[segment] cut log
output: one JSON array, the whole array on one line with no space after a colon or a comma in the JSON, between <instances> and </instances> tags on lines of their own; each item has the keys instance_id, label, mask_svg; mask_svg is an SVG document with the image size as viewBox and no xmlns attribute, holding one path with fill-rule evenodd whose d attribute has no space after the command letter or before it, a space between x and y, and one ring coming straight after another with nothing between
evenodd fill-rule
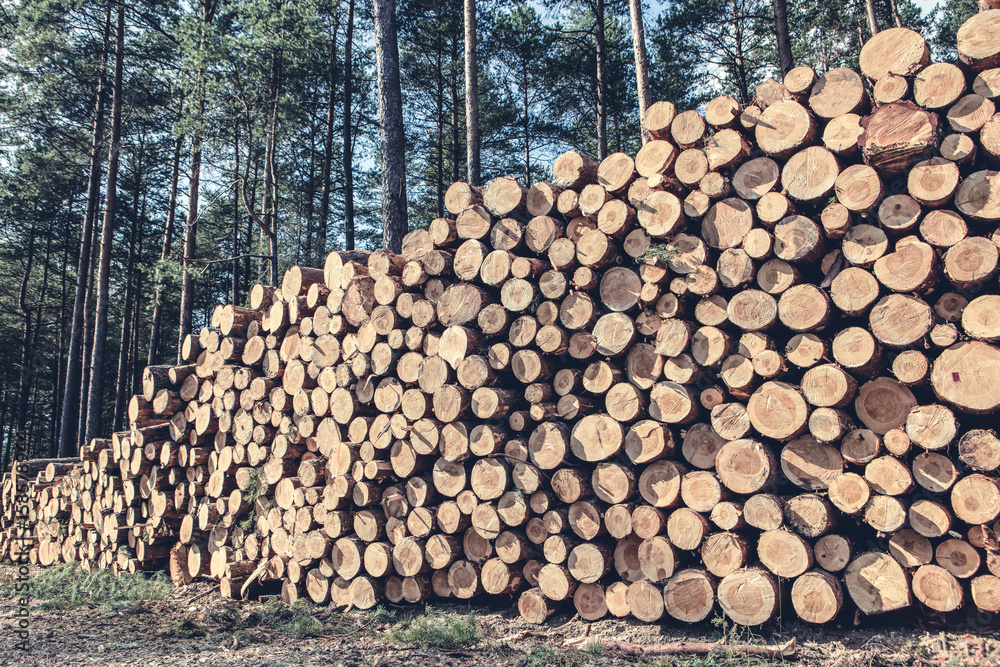
<instances>
[{"instance_id":1,"label":"cut log","mask_svg":"<svg viewBox=\"0 0 1000 667\"><path fill-rule=\"evenodd\" d=\"M830 119L823 131L823 144L833 153L840 156L852 156L858 153L858 140L864 131L861 125L861 117L857 114L846 114ZM876 86L875 98L878 99L878 89L882 82L890 79L886 78L881 80ZM898 97L890 101L897 101ZM905 91L905 79L903 79Z\"/></svg>"},{"instance_id":2,"label":"cut log","mask_svg":"<svg viewBox=\"0 0 1000 667\"><path fill-rule=\"evenodd\" d=\"M971 16L959 29L956 36L959 58L964 63L974 72L981 72L986 69L1000 66L1000 50L995 39L996 32L1000 23L1000 15L995 8Z\"/></svg>"},{"instance_id":3,"label":"cut log","mask_svg":"<svg viewBox=\"0 0 1000 667\"><path fill-rule=\"evenodd\" d=\"M754 626L763 624L772 618L777 611L781 598L777 580L769 573L758 568L748 568L726 576L719 582L716 594L723 611L733 622L742 625Z\"/></svg>"},{"instance_id":4,"label":"cut log","mask_svg":"<svg viewBox=\"0 0 1000 667\"><path fill-rule=\"evenodd\" d=\"M955 205L960 213L978 220L990 222L1000 220L1000 185L1000 171L983 170L973 173L962 182L955 195Z\"/></svg>"},{"instance_id":5,"label":"cut log","mask_svg":"<svg viewBox=\"0 0 1000 667\"><path fill-rule=\"evenodd\" d=\"M965 91L965 77L961 69L950 63L934 63L922 69L914 79L913 94L914 101L922 107L933 110L939 110L953 105Z\"/></svg>"},{"instance_id":6,"label":"cut log","mask_svg":"<svg viewBox=\"0 0 1000 667\"><path fill-rule=\"evenodd\" d=\"M979 131L992 119L996 110L994 102L989 99L978 94L970 94L962 97L947 113L948 122L952 130L963 133L969 133ZM992 143L989 138L990 131L984 144Z\"/></svg>"},{"instance_id":7,"label":"cut log","mask_svg":"<svg viewBox=\"0 0 1000 667\"><path fill-rule=\"evenodd\" d=\"M457 215L469 208L482 202L482 188L470 186L467 182L457 181L449 186L445 194L445 206L450 213Z\"/></svg>"},{"instance_id":8,"label":"cut log","mask_svg":"<svg viewBox=\"0 0 1000 667\"><path fill-rule=\"evenodd\" d=\"M751 397L747 407L751 423L758 432L765 436L779 440L788 440L803 432L806 428L809 409L801 393L789 384L774 381L763 384Z\"/></svg>"},{"instance_id":9,"label":"cut log","mask_svg":"<svg viewBox=\"0 0 1000 667\"><path fill-rule=\"evenodd\" d=\"M861 77L852 70L845 68L835 68L826 72L813 86L809 95L809 106L818 117L826 119L832 119L843 114L859 112L867 105L867 97Z\"/></svg>"},{"instance_id":10,"label":"cut log","mask_svg":"<svg viewBox=\"0 0 1000 667\"><path fill-rule=\"evenodd\" d=\"M891 74L911 76L927 65L930 60L930 51L926 42L920 34L907 28L891 28L880 32L866 42L860 53L860 66L863 74L872 80L877 81Z\"/></svg>"},{"instance_id":11,"label":"cut log","mask_svg":"<svg viewBox=\"0 0 1000 667\"><path fill-rule=\"evenodd\" d=\"M954 406L961 411L975 414L993 412L1000 403L1000 397L994 389L995 378L1000 366L1000 351L991 345L979 341L959 342L946 350L934 362L931 377L931 384L938 397Z\"/></svg>"},{"instance_id":12,"label":"cut log","mask_svg":"<svg viewBox=\"0 0 1000 667\"><path fill-rule=\"evenodd\" d=\"M847 567L845 577L845 585L853 601L862 612L868 614L879 614L907 607L912 604L909 582L905 572L899 564L888 554L877 552L868 552L857 557Z\"/></svg>"},{"instance_id":13,"label":"cut log","mask_svg":"<svg viewBox=\"0 0 1000 667\"><path fill-rule=\"evenodd\" d=\"M1000 491L995 480L978 473L974 473L959 480L954 486L951 493L951 506L957 518L971 525L989 523L996 519L1000 512Z\"/></svg>"},{"instance_id":14,"label":"cut log","mask_svg":"<svg viewBox=\"0 0 1000 667\"><path fill-rule=\"evenodd\" d=\"M487 209L494 215L501 218L519 213L524 209L528 189L513 178L505 177L498 177L489 182L483 191L483 202Z\"/></svg>"},{"instance_id":15,"label":"cut log","mask_svg":"<svg viewBox=\"0 0 1000 667\"><path fill-rule=\"evenodd\" d=\"M728 442L719 450L716 461L716 470L719 478L726 487L736 493L743 494L753 494L763 489L774 481L777 467L774 455L769 448L753 440L742 439Z\"/></svg>"},{"instance_id":16,"label":"cut log","mask_svg":"<svg viewBox=\"0 0 1000 667\"><path fill-rule=\"evenodd\" d=\"M803 147L813 142L817 129L815 118L802 105L790 100L782 100L768 106L764 111L755 127L755 134L758 146L769 156L778 159L786 159Z\"/></svg>"},{"instance_id":17,"label":"cut log","mask_svg":"<svg viewBox=\"0 0 1000 667\"><path fill-rule=\"evenodd\" d=\"M791 595L793 606L798 616L807 623L822 624L832 621L841 611L843 604L843 593L839 580L829 573L817 569L804 574L796 579L792 586Z\"/></svg>"},{"instance_id":18,"label":"cut log","mask_svg":"<svg viewBox=\"0 0 1000 667\"><path fill-rule=\"evenodd\" d=\"M952 574L940 566L927 564L920 567L913 575L912 582L913 594L921 603L938 612L950 612L961 606L963 601L963 593L961 585Z\"/></svg>"},{"instance_id":19,"label":"cut log","mask_svg":"<svg viewBox=\"0 0 1000 667\"><path fill-rule=\"evenodd\" d=\"M645 622L654 622L662 618L665 611L663 595L659 587L648 580L644 579L632 583L628 586L626 594L626 604L632 615Z\"/></svg>"},{"instance_id":20,"label":"cut log","mask_svg":"<svg viewBox=\"0 0 1000 667\"><path fill-rule=\"evenodd\" d=\"M858 142L866 163L887 175L898 175L922 160L932 157L931 153L937 146L938 117L905 101L882 106L871 115L862 120L864 131Z\"/></svg>"},{"instance_id":21,"label":"cut log","mask_svg":"<svg viewBox=\"0 0 1000 667\"><path fill-rule=\"evenodd\" d=\"M554 185L570 189L579 190L585 185L596 181L598 165L593 161L572 150L559 156L553 164Z\"/></svg>"},{"instance_id":22,"label":"cut log","mask_svg":"<svg viewBox=\"0 0 1000 667\"><path fill-rule=\"evenodd\" d=\"M867 213L873 210L881 200L884 191L882 183L876 171L868 165L851 165L839 174L835 183L835 190L838 201L851 211L858 213Z\"/></svg>"}]
</instances>

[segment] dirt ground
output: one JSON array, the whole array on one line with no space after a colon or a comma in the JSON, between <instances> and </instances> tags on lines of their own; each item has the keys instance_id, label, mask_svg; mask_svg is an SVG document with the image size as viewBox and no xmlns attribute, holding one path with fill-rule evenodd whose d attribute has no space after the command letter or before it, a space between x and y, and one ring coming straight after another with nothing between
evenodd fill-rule
<instances>
[{"instance_id":1,"label":"dirt ground","mask_svg":"<svg viewBox=\"0 0 1000 667\"><path fill-rule=\"evenodd\" d=\"M448 637L432 636L429 640L414 633L413 618L424 610L387 605L378 612L337 612L307 604L289 612L273 601L238 602L223 600L209 582L176 589L166 599L141 601L117 612L92 608L46 609L36 600L29 607L29 652L15 650L18 600L0 599L0 664L24 666L91 665L155 667L160 665L239 666L328 665L339 667L375 667L395 665L433 665L443 667L574 667L588 665L684 665L688 667L754 667L783 664L861 667L916 665L931 667L1000 666L1000 621L991 615L963 614L946 620L908 614L874 619L843 618L841 623L822 628L776 622L749 632L722 622L721 618L694 627L672 622L652 626L628 620L581 621L570 608L553 616L545 626L532 626L521 621L511 600L485 600L470 604L434 605L430 616L472 631L452 649ZM674 646L682 642L720 642L720 649L706 656L631 655L605 646L609 641L625 641L647 646ZM740 647L784 645L794 637L797 649L796 658L770 658L747 655ZM0 568L0 581L11 581L10 567Z\"/></svg>"}]
</instances>

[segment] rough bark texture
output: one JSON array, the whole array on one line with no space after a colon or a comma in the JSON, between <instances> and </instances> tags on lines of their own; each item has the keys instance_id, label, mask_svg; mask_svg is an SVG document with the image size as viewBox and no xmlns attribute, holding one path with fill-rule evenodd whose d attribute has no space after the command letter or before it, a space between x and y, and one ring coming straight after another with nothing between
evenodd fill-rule
<instances>
[{"instance_id":1,"label":"rough bark texture","mask_svg":"<svg viewBox=\"0 0 1000 667\"><path fill-rule=\"evenodd\" d=\"M109 288L114 226L117 198L117 185L121 145L122 87L124 54L125 8L124 3L118 6L116 25L116 55L112 102L112 125L110 138L106 185L105 212L103 221L97 279L97 298L94 335L90 367L87 414L84 443L96 437L101 428L103 404L103 370L104 354L107 335L107 324L109 301Z\"/></svg>"},{"instance_id":2,"label":"rough bark texture","mask_svg":"<svg viewBox=\"0 0 1000 667\"><path fill-rule=\"evenodd\" d=\"M465 50L464 59L466 95L466 115L467 177L470 185L477 187L481 185L480 134L477 50L477 33L476 0L464 0L464 44Z\"/></svg>"},{"instance_id":3,"label":"rough bark texture","mask_svg":"<svg viewBox=\"0 0 1000 667\"><path fill-rule=\"evenodd\" d=\"M67 457L78 447L83 435L78 427L82 400L83 357L87 354L84 344L86 315L85 311L87 287L89 281L94 227L99 207L103 150L106 96L104 89L106 82L106 64L111 25L111 7L110 2L106 12L100 67L95 90L95 104L94 127L91 135L90 162L88 178L87 204L81 236L73 309L59 432L58 456Z\"/></svg>"},{"instance_id":4,"label":"rough bark texture","mask_svg":"<svg viewBox=\"0 0 1000 667\"><path fill-rule=\"evenodd\" d=\"M378 83L379 116L382 153L382 194L383 246L395 252L400 252L403 237L407 230L407 204L405 178L405 143L399 70L399 59L394 0L375 0L374 6L375 22L375 42Z\"/></svg>"}]
</instances>

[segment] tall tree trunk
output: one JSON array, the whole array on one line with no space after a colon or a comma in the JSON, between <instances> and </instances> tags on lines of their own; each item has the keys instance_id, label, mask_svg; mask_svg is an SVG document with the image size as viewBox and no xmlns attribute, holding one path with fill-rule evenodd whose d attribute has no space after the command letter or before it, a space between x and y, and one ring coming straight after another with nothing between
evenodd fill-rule
<instances>
[{"instance_id":1,"label":"tall tree trunk","mask_svg":"<svg viewBox=\"0 0 1000 667\"><path fill-rule=\"evenodd\" d=\"M875 35L880 31L876 11L874 5L874 0L864 0L868 25L871 35Z\"/></svg>"},{"instance_id":2,"label":"tall tree trunk","mask_svg":"<svg viewBox=\"0 0 1000 667\"><path fill-rule=\"evenodd\" d=\"M81 400L84 393L82 380L83 370L87 286L89 282L93 239L93 231L99 207L105 114L105 102L106 64L111 25L111 3L109 3L106 12L100 69L95 89L95 106L94 125L91 138L91 148L86 207L80 245L67 363L60 418L58 456L63 457L75 455L78 441Z\"/></svg>"},{"instance_id":3,"label":"tall tree trunk","mask_svg":"<svg viewBox=\"0 0 1000 667\"><path fill-rule=\"evenodd\" d=\"M348 0L348 13L345 40L344 68L343 155L345 234L345 246L347 250L355 250L355 226L352 129L353 117L353 44L355 0Z\"/></svg>"},{"instance_id":4,"label":"tall tree trunk","mask_svg":"<svg viewBox=\"0 0 1000 667\"><path fill-rule=\"evenodd\" d=\"M125 0L119 0L117 13L116 56L112 103L112 124L107 172L105 206L98 273L94 339L91 360L91 372L88 395L87 419L84 442L88 442L99 434L101 427L103 400L103 365L106 339L109 301L109 283L113 245L113 236L117 199L117 183L119 167L121 130L123 61L124 57L125 11Z\"/></svg>"},{"instance_id":5,"label":"tall tree trunk","mask_svg":"<svg viewBox=\"0 0 1000 667\"><path fill-rule=\"evenodd\" d=\"M2 448L2 462L0 462L0 469L5 470L10 470L11 462L12 438L7 437L8 399L8 393L5 387L0 392L0 448Z\"/></svg>"},{"instance_id":6,"label":"tall tree trunk","mask_svg":"<svg viewBox=\"0 0 1000 667\"><path fill-rule=\"evenodd\" d=\"M442 66L442 46L439 38L436 53L437 82L436 101L437 106L436 115L436 217L444 217L444 196L445 192L444 179L444 87L444 78Z\"/></svg>"},{"instance_id":7,"label":"tall tree trunk","mask_svg":"<svg viewBox=\"0 0 1000 667\"><path fill-rule=\"evenodd\" d=\"M140 338L139 331L141 323L142 301L139 297L133 300L134 307L132 333L132 339L130 359L130 372L128 396L138 393L141 386L141 377L143 369L140 354ZM143 282L143 270L137 270L135 278L136 282L135 293L140 296L144 287ZM138 243L137 256L142 257L142 237L140 234ZM145 215L141 219L146 220Z\"/></svg>"},{"instance_id":8,"label":"tall tree trunk","mask_svg":"<svg viewBox=\"0 0 1000 667\"><path fill-rule=\"evenodd\" d=\"M601 161L607 156L608 148L607 132L606 75L605 61L606 57L605 30L605 7L604 0L596 0L595 19L596 54L597 80L597 132L598 156Z\"/></svg>"},{"instance_id":9,"label":"tall tree trunk","mask_svg":"<svg viewBox=\"0 0 1000 667\"><path fill-rule=\"evenodd\" d=\"M749 84L744 61L743 38L743 27L742 18L740 10L739 0L732 0L731 4L732 10L732 21L735 44L734 50L736 85L739 97L739 102L744 105L749 103L750 99L749 88Z\"/></svg>"},{"instance_id":10,"label":"tall tree trunk","mask_svg":"<svg viewBox=\"0 0 1000 667\"><path fill-rule=\"evenodd\" d=\"M896 0L888 0L889 7L896 27L902 27L902 24L900 14L899 14Z\"/></svg>"},{"instance_id":11,"label":"tall tree trunk","mask_svg":"<svg viewBox=\"0 0 1000 667\"><path fill-rule=\"evenodd\" d=\"M233 296L233 303L239 305L240 301L240 260L236 258L240 257L240 234L243 220L240 214L240 177L244 174L240 170L240 127L238 122L234 128L236 133L233 139L233 154L236 158L236 166L233 171L234 180L238 184L233 190L233 227L232 231L233 249L233 260L229 265L231 276L230 286Z\"/></svg>"},{"instance_id":12,"label":"tall tree trunk","mask_svg":"<svg viewBox=\"0 0 1000 667\"><path fill-rule=\"evenodd\" d=\"M523 141L525 177L525 186L531 186L530 144L530 115L529 98L530 76L528 70L528 63L527 59L522 59L522 72L523 82L522 91L524 143Z\"/></svg>"},{"instance_id":13,"label":"tall tree trunk","mask_svg":"<svg viewBox=\"0 0 1000 667\"><path fill-rule=\"evenodd\" d=\"M244 207L252 211L256 205L256 200L258 181L260 174L260 160L255 159L254 146L252 127L248 119L247 128L248 132L247 136L248 158L245 170L244 182L252 183L249 194L249 201L244 201ZM255 219L248 213L248 223L246 242L247 248L256 248L261 252L264 237L264 233L259 224L259 218ZM263 264L260 259L252 260L248 257L244 268L247 276L246 283L255 282L265 284ZM254 237L256 231L258 235L258 245L254 245ZM251 168L253 172L252 179L250 175ZM247 193L242 193L245 200ZM256 275L252 274L256 268Z\"/></svg>"},{"instance_id":14,"label":"tall tree trunk","mask_svg":"<svg viewBox=\"0 0 1000 667\"><path fill-rule=\"evenodd\" d=\"M248 159L244 169L243 182L247 182L256 183L256 166L253 180L249 179L251 165L256 165L256 160L253 159L253 153L252 136L248 136L247 146L248 148ZM254 241L255 221L249 216L247 216L246 233L244 238L244 242L249 254L254 248ZM251 282L252 269L253 263L252 258L248 257L244 257L243 262L243 284L249 286ZM255 188L251 188L251 201L244 204L252 209L255 198Z\"/></svg>"},{"instance_id":15,"label":"tall tree trunk","mask_svg":"<svg viewBox=\"0 0 1000 667\"><path fill-rule=\"evenodd\" d=\"M374 0L375 36L381 145L383 246L394 252L401 252L402 237L407 233L407 204L405 174L405 141L402 111L397 34L395 15L395 0Z\"/></svg>"},{"instance_id":16,"label":"tall tree trunk","mask_svg":"<svg viewBox=\"0 0 1000 667\"><path fill-rule=\"evenodd\" d=\"M63 395L60 389L63 385L63 377L65 366L63 362L64 356L66 325L67 272L65 268L61 273L59 319L59 330L57 346L56 365L52 386L53 416L53 428L49 451L49 457L54 458L58 456L59 437L62 425L61 419ZM68 267L70 254L70 236L67 232L63 237L63 248L62 267ZM68 208L67 225L72 219L74 202L72 197Z\"/></svg>"},{"instance_id":17,"label":"tall tree trunk","mask_svg":"<svg viewBox=\"0 0 1000 667\"><path fill-rule=\"evenodd\" d=\"M180 311L177 352L176 359L180 363L180 354L184 339L192 330L194 290L190 266L197 252L197 224L199 216L199 203L200 177L202 158L202 137L205 107L204 76L204 69L200 68L196 75L196 86L197 106L192 143L189 182L189 198L184 239L182 265ZM213 21L216 8L216 0L202 0L202 23L197 50L201 52L204 46L207 28Z\"/></svg>"},{"instance_id":18,"label":"tall tree trunk","mask_svg":"<svg viewBox=\"0 0 1000 667\"><path fill-rule=\"evenodd\" d=\"M240 212L239 185L233 191L233 219L231 235L233 245L232 254L233 259L231 263L231 281L232 303L239 305L241 295L240 262L238 258L240 254L240 239L242 218ZM234 168L235 180L238 183L242 175L240 164L240 127L237 123L234 128L235 132L234 143L235 169Z\"/></svg>"},{"instance_id":19,"label":"tall tree trunk","mask_svg":"<svg viewBox=\"0 0 1000 667\"><path fill-rule=\"evenodd\" d=\"M48 287L51 261L51 251L53 231L50 227L47 233L41 286L39 293L35 317L34 329L32 333L28 360L29 374L29 383L35 399L31 404L37 404L37 398L40 390L38 384L34 382L35 364L35 358L37 354L39 334L42 330L46 298L49 293ZM54 427L54 421L36 410L34 418L39 418L42 424ZM44 440L40 437L36 437L31 441L40 443ZM39 448L39 452L44 451Z\"/></svg>"},{"instance_id":20,"label":"tall tree trunk","mask_svg":"<svg viewBox=\"0 0 1000 667\"><path fill-rule=\"evenodd\" d=\"M141 341L140 330L142 323L143 300L138 296L143 294L144 287L143 282L144 272L140 265L135 272L135 283L134 294L138 295L133 301L134 312L132 322L132 340L131 344L129 388L126 395L130 396L138 392L137 388L141 387L141 379L145 357L140 356L140 345ZM148 198L145 191L142 196L142 202L139 216L140 226L148 220L147 213L147 206ZM143 256L143 249L144 235L140 232L137 237L136 252L137 259L141 263Z\"/></svg>"},{"instance_id":21,"label":"tall tree trunk","mask_svg":"<svg viewBox=\"0 0 1000 667\"><path fill-rule=\"evenodd\" d=\"M320 214L316 253L319 259L319 266L325 261L327 250L327 241L329 230L329 218L330 196L333 183L332 177L333 145L335 122L335 110L337 95L337 35L340 17L338 13L335 19L331 38L328 80L329 88L323 162L322 169L322 189L320 207ZM349 115L345 110L344 117L344 126L350 123Z\"/></svg>"},{"instance_id":22,"label":"tall tree trunk","mask_svg":"<svg viewBox=\"0 0 1000 667\"><path fill-rule=\"evenodd\" d=\"M90 385L93 342L93 337L96 319L96 294L95 289L100 248L99 243L92 243L88 285L85 298L86 318L83 345L83 358L85 362L83 369L81 388L81 404L78 417L77 441L74 446L72 455L75 455L79 447L83 443L87 428L87 421L89 414L89 402L90 396L88 390Z\"/></svg>"},{"instance_id":23,"label":"tall tree trunk","mask_svg":"<svg viewBox=\"0 0 1000 667\"><path fill-rule=\"evenodd\" d=\"M270 189L271 213L269 242L269 284L278 286L278 240L277 236L278 226L278 200L276 167L277 161L276 157L277 143L277 117L280 97L281 75L281 60L279 54L278 80L275 91L272 109L267 168L270 176Z\"/></svg>"},{"instance_id":24,"label":"tall tree trunk","mask_svg":"<svg viewBox=\"0 0 1000 667\"><path fill-rule=\"evenodd\" d=\"M645 115L646 111L651 104L646 46L645 42L642 6L642 0L629 0L631 25L636 74L640 121ZM641 136L644 145L649 139L648 134L642 129Z\"/></svg>"},{"instance_id":25,"label":"tall tree trunk","mask_svg":"<svg viewBox=\"0 0 1000 667\"><path fill-rule=\"evenodd\" d=\"M464 0L464 37L466 106L467 180L471 186L481 186L480 134L478 80L476 0Z\"/></svg>"},{"instance_id":26,"label":"tall tree trunk","mask_svg":"<svg viewBox=\"0 0 1000 667\"><path fill-rule=\"evenodd\" d=\"M128 395L130 368L130 358L132 347L134 316L134 302L136 298L135 272L136 254L136 240L138 228L139 208L141 198L143 145L140 139L137 150L131 220L125 277L125 291L119 347L119 353L116 377L114 410L112 423L114 430L120 430L124 422L126 403Z\"/></svg>"},{"instance_id":27,"label":"tall tree trunk","mask_svg":"<svg viewBox=\"0 0 1000 667\"><path fill-rule=\"evenodd\" d=\"M22 338L17 409L15 427L16 432L20 433L24 431L26 427L32 376L32 359L33 309L28 304L27 294L34 262L35 248L35 228L33 222L28 234L28 244L25 268L20 287L18 298L18 308L22 315Z\"/></svg>"},{"instance_id":28,"label":"tall tree trunk","mask_svg":"<svg viewBox=\"0 0 1000 667\"><path fill-rule=\"evenodd\" d=\"M180 158L184 139L184 135L178 135L175 139L171 170L171 182L167 208L167 215L161 244L160 263L165 262L169 256L173 238L177 205L180 165ZM154 299L147 360L147 365L156 365L160 358L159 351L160 331L163 307L162 300L162 292L164 285L163 269L156 271L156 282L154 292ZM180 107L183 114L183 99Z\"/></svg>"},{"instance_id":29,"label":"tall tree trunk","mask_svg":"<svg viewBox=\"0 0 1000 667\"><path fill-rule=\"evenodd\" d=\"M302 195L297 207L300 213L299 217L305 219L306 223L305 240L301 240L302 232L302 224L296 225L298 238L295 249L296 265L318 266L313 261L313 251L316 246L314 238L318 230L318 226L313 218L315 212L316 168L316 157L317 153L316 140L316 123L309 123L309 146L308 150L309 162L306 179L302 189Z\"/></svg>"},{"instance_id":30,"label":"tall tree trunk","mask_svg":"<svg viewBox=\"0 0 1000 667\"><path fill-rule=\"evenodd\" d=\"M275 157L278 103L280 98L281 60L280 52L276 52L272 55L271 68L271 81L272 85L264 167L264 191L262 199L261 217L265 229L261 230L269 241L268 284L277 285L277 240L276 161Z\"/></svg>"},{"instance_id":31,"label":"tall tree trunk","mask_svg":"<svg viewBox=\"0 0 1000 667\"><path fill-rule=\"evenodd\" d=\"M180 354L184 339L192 330L194 292L193 277L189 267L197 252L197 225L199 214L200 175L202 159L202 124L205 105L203 98L198 103L198 109L192 141L189 181L188 207L185 226L182 263L180 306L180 316L176 362L181 363Z\"/></svg>"},{"instance_id":32,"label":"tall tree trunk","mask_svg":"<svg viewBox=\"0 0 1000 667\"><path fill-rule=\"evenodd\" d=\"M459 36L457 31L452 35L451 84L451 125L452 171L451 178L452 182L459 181L461 155L459 148L460 118L459 111L460 98L455 69L458 61L458 42Z\"/></svg>"},{"instance_id":33,"label":"tall tree trunk","mask_svg":"<svg viewBox=\"0 0 1000 667\"><path fill-rule=\"evenodd\" d=\"M775 22L775 30L780 67L783 75L788 73L793 67L793 58L791 50L788 24L787 17L787 9L786 0L772 0Z\"/></svg>"}]
</instances>

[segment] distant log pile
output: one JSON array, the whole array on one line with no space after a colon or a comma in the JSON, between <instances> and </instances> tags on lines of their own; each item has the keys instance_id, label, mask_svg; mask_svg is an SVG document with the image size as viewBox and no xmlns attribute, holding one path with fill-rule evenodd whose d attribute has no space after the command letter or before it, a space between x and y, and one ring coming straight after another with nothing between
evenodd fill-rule
<instances>
[{"instance_id":1,"label":"distant log pile","mask_svg":"<svg viewBox=\"0 0 1000 667\"><path fill-rule=\"evenodd\" d=\"M542 623L562 605L590 620L608 616L702 622L717 606L737 624L758 625L776 616L784 598L804 622L826 623L849 611L877 614L916 605L933 614L968 606L1000 611L1000 440L992 428L1000 397L1000 291L998 287L1000 200L1000 9L975 15L958 32L959 64L933 63L923 37L899 27L878 33L860 52L861 72L799 68L761 85L751 107L724 96L679 115L668 101L653 105L643 121L651 139L634 157L619 152L598 163L572 151L554 161L552 182L526 186L501 176L482 189L455 182L446 193L447 217L406 235L401 252L331 253L324 268L292 267L279 288L256 286L248 307L219 306L209 326L184 343L184 366L149 367L129 410L132 429L89 443L75 460L26 462L3 479L2 548L13 556L24 543L34 563L79 561L84 568L169 569L177 581L213 576L231 597L279 587L286 601L301 595L340 607L507 595L528 621ZM14 479L27 479L25 503L16 504ZM27 523L16 522L20 506L31 507Z\"/></svg>"}]
</instances>

